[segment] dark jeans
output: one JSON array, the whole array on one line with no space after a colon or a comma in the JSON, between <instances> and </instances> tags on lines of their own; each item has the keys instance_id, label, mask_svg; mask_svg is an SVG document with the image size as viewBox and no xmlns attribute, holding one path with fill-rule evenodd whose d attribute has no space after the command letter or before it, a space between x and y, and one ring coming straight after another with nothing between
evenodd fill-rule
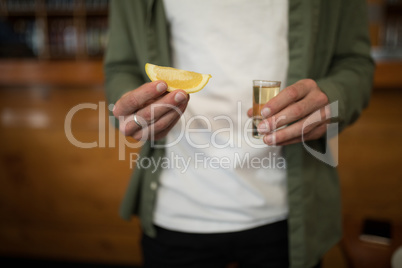
<instances>
[{"instance_id":1,"label":"dark jeans","mask_svg":"<svg viewBox=\"0 0 402 268\"><path fill-rule=\"evenodd\" d=\"M287 220L278 222L244 231L223 233L201 234L176 232L157 227L157 235L155 239L144 235L142 239L142 246L144 257L144 268L223 268L229 263L236 262L239 268L260 268L258 267L282 268L289 267L288 256Z\"/></svg>"}]
</instances>

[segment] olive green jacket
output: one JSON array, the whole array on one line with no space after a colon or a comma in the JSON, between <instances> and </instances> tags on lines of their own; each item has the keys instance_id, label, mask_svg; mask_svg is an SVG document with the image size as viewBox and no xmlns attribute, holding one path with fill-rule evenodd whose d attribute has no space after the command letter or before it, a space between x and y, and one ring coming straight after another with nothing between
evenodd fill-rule
<instances>
[{"instance_id":1,"label":"olive green jacket","mask_svg":"<svg viewBox=\"0 0 402 268\"><path fill-rule=\"evenodd\" d=\"M334 120L341 130L356 120L369 101L371 93L374 64L370 55L370 44L368 30L366 0L289 0L289 56L288 85L305 78L313 78L332 103L337 101L338 109L332 112L337 116ZM341 238L341 212L339 184L336 168L324 163L312 155L300 144L285 146L284 151L287 163L287 172L289 215L288 215L291 267L311 267ZM146 62L167 66L170 64L169 33L162 0L112 0L110 8L109 37L105 61L106 95L109 102L114 103L126 92L134 89L148 80L144 68ZM153 166L148 169L138 169L134 171L121 207L121 216L128 220L133 215L139 215L144 233L152 236L156 235L153 225L153 212L158 184L159 171L152 174ZM164 156L164 149L152 147L149 142L143 145L140 157L153 157L157 159ZM308 143L311 148L324 152L327 146L326 139L322 138Z\"/></svg>"}]
</instances>

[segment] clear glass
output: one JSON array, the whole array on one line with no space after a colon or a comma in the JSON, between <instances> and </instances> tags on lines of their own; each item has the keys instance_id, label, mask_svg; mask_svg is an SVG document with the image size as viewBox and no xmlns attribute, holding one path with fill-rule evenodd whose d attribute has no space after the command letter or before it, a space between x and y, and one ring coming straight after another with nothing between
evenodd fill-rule
<instances>
[{"instance_id":1,"label":"clear glass","mask_svg":"<svg viewBox=\"0 0 402 268\"><path fill-rule=\"evenodd\" d=\"M255 80L253 80L253 114L252 131L253 137L258 138L264 137L258 133L257 129L258 125L262 120L261 111L266 103L278 94L280 90L281 82L279 81Z\"/></svg>"}]
</instances>

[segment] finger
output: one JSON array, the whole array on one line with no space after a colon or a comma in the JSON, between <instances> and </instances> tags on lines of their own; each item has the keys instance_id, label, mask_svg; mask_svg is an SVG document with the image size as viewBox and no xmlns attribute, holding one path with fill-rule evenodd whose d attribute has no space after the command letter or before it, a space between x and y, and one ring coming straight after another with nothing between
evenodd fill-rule
<instances>
[{"instance_id":1,"label":"finger","mask_svg":"<svg viewBox=\"0 0 402 268\"><path fill-rule=\"evenodd\" d=\"M179 119L183 114L186 108L187 104L184 104L177 109L179 110L171 110L171 111L167 113L152 125L152 126L155 130L156 134L157 133L161 132L167 129Z\"/></svg>"},{"instance_id":2,"label":"finger","mask_svg":"<svg viewBox=\"0 0 402 268\"><path fill-rule=\"evenodd\" d=\"M182 90L175 90L175 91L165 95L164 97L155 102L139 110L135 113L137 120L141 126L138 125L133 119L133 114L124 117L124 124L120 124L120 130L124 135L133 136L135 132L140 130L145 127L150 125L154 122L158 120L165 114L172 110L181 115L184 110L182 110L178 107L184 104L187 105L189 99L189 95Z\"/></svg>"},{"instance_id":3,"label":"finger","mask_svg":"<svg viewBox=\"0 0 402 268\"><path fill-rule=\"evenodd\" d=\"M178 107L178 111L176 110L172 110L167 113L157 121L153 124L143 129L138 130L132 135L135 139L139 140L144 138L144 136L149 139L160 139L163 133L167 134L170 129L176 124L185 110L187 106L187 102Z\"/></svg>"},{"instance_id":4,"label":"finger","mask_svg":"<svg viewBox=\"0 0 402 268\"><path fill-rule=\"evenodd\" d=\"M177 117L171 124L160 132L155 134L154 140L158 140L164 138L177 123L180 119L180 117Z\"/></svg>"},{"instance_id":5,"label":"finger","mask_svg":"<svg viewBox=\"0 0 402 268\"><path fill-rule=\"evenodd\" d=\"M295 138L293 139L292 139L282 143L276 144L276 146L283 146L287 145L294 144L302 142L302 139L300 138Z\"/></svg>"},{"instance_id":6,"label":"finger","mask_svg":"<svg viewBox=\"0 0 402 268\"><path fill-rule=\"evenodd\" d=\"M154 82L146 83L134 90L130 91L125 94L116 102L114 111L113 112L114 116L116 117L128 115L133 113L142 107L148 102L153 99L155 99L162 95L167 89L167 84L163 81L156 81Z\"/></svg>"},{"instance_id":7,"label":"finger","mask_svg":"<svg viewBox=\"0 0 402 268\"><path fill-rule=\"evenodd\" d=\"M321 138L326 132L327 125L326 123L318 126L314 129L311 132L307 133L301 137L295 138L282 143L276 144L276 146L281 146L293 144L301 142L307 142L305 141L315 140Z\"/></svg>"},{"instance_id":8,"label":"finger","mask_svg":"<svg viewBox=\"0 0 402 268\"><path fill-rule=\"evenodd\" d=\"M275 145L280 144L287 141L288 140L296 138L301 137L301 129L302 123L298 122L294 124L286 127L280 130L272 132L268 134L263 137L263 141L268 145Z\"/></svg>"},{"instance_id":9,"label":"finger","mask_svg":"<svg viewBox=\"0 0 402 268\"><path fill-rule=\"evenodd\" d=\"M253 110L251 107L247 112L247 116L250 117L254 116L253 115Z\"/></svg>"},{"instance_id":10,"label":"finger","mask_svg":"<svg viewBox=\"0 0 402 268\"><path fill-rule=\"evenodd\" d=\"M327 127L329 122L329 120L324 123L319 125L315 128L309 132L305 134L302 138L303 141L307 141L319 139L320 138L324 136L327 131Z\"/></svg>"},{"instance_id":11,"label":"finger","mask_svg":"<svg viewBox=\"0 0 402 268\"><path fill-rule=\"evenodd\" d=\"M309 94L299 101L290 105L276 114L266 119L261 122L258 128L261 134L267 133L288 124L292 123L301 119L318 110L322 107L328 103L328 99L324 93L319 90L315 90L313 93ZM321 116L326 113L322 109ZM325 116L320 118L325 118Z\"/></svg>"},{"instance_id":12,"label":"finger","mask_svg":"<svg viewBox=\"0 0 402 268\"><path fill-rule=\"evenodd\" d=\"M147 126L147 125L144 119L140 117L136 116L136 121L137 119L138 124L135 122L134 117L135 114L131 114L127 116L119 116L119 129L122 134L126 136L131 136L137 131L141 130L142 128Z\"/></svg>"},{"instance_id":13,"label":"finger","mask_svg":"<svg viewBox=\"0 0 402 268\"><path fill-rule=\"evenodd\" d=\"M306 118L288 126L284 128L265 135L263 139L265 143L269 145L273 145L282 144L288 141L302 137L302 135L306 135L312 131L319 126L328 122L328 119L322 119L320 114L324 108L312 115Z\"/></svg>"},{"instance_id":14,"label":"finger","mask_svg":"<svg viewBox=\"0 0 402 268\"><path fill-rule=\"evenodd\" d=\"M266 118L267 117L273 115L277 113L286 107L295 102L296 102L306 96L309 91L309 87L316 87L316 83L310 79L306 79L298 81L294 84L287 87L280 91L278 95L273 98L265 104L261 112L262 116Z\"/></svg>"},{"instance_id":15,"label":"finger","mask_svg":"<svg viewBox=\"0 0 402 268\"><path fill-rule=\"evenodd\" d=\"M162 98L147 106L137 111L136 114L145 120L148 126L149 125L156 121L169 111L174 110L178 111L178 106L182 105L183 103L187 103L189 100L189 95L185 91L181 90L175 90L175 91L167 94Z\"/></svg>"}]
</instances>

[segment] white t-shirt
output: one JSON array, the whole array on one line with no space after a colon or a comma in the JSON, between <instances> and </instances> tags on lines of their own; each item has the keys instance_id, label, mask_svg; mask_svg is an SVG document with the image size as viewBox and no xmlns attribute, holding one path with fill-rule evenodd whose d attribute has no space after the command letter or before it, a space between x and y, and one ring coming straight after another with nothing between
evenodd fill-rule
<instances>
[{"instance_id":1,"label":"white t-shirt","mask_svg":"<svg viewBox=\"0 0 402 268\"><path fill-rule=\"evenodd\" d=\"M284 88L288 65L288 2L283 0L265 0L257 1L235 0L164 0L167 18L170 25L173 67L209 74L213 76L204 89L190 96L190 102L181 120L169 133L167 137L166 159L169 164L165 165L161 175L153 223L167 229L186 232L205 233L238 231L285 219L288 212L286 188L286 166L281 147L268 147L262 141L251 136L251 119L247 117L247 111L252 105L252 79L280 80Z\"/></svg>"}]
</instances>

